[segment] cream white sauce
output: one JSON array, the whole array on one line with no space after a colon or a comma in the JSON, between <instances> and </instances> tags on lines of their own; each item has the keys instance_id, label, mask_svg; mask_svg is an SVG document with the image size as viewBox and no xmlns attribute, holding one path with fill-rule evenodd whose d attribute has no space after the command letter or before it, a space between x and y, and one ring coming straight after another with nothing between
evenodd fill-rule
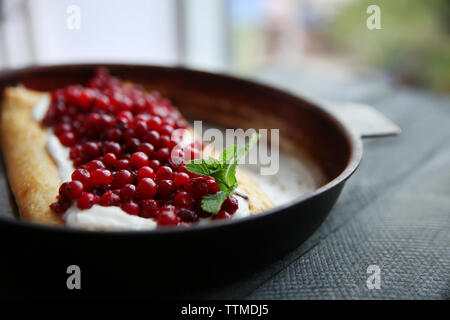
<instances>
[{"instance_id":1,"label":"cream white sauce","mask_svg":"<svg viewBox=\"0 0 450 320\"><path fill-rule=\"evenodd\" d=\"M50 95L46 94L45 94L34 106L32 110L32 118L38 122L41 122L44 118L47 112L48 108L50 104Z\"/></svg>"},{"instance_id":2,"label":"cream white sauce","mask_svg":"<svg viewBox=\"0 0 450 320\"><path fill-rule=\"evenodd\" d=\"M80 210L74 205L65 212L64 218L68 226L85 229L106 230L138 230L155 229L157 226L156 222L152 219L141 218L141 217L128 214L118 207L112 206L104 207L99 205L95 205L89 209L85 210Z\"/></svg>"},{"instance_id":3,"label":"cream white sauce","mask_svg":"<svg viewBox=\"0 0 450 320\"><path fill-rule=\"evenodd\" d=\"M95 205L89 209L85 210L79 210L75 203L65 213L63 216L67 226L75 228L102 230L143 230L154 229L158 226L154 220L128 214L120 208L112 206L104 207L99 205ZM72 173L75 169L69 156L70 149L62 145L59 140L54 134L52 130L49 129L46 147L49 153L56 163L60 177L62 182L70 181ZM50 104L50 99L49 95L44 95L36 104L32 110L32 118L39 122L44 118ZM248 201L240 197L237 197L239 204L239 210L231 217L234 219L250 215ZM199 224L204 224L212 222L210 218L200 219ZM183 143L188 143L184 139Z\"/></svg>"},{"instance_id":4,"label":"cream white sauce","mask_svg":"<svg viewBox=\"0 0 450 320\"><path fill-rule=\"evenodd\" d=\"M46 146L47 150L56 163L57 165L59 174L62 182L66 182L71 180L71 173L75 170L73 166L72 161L69 156L70 149L62 145L59 140L57 136L56 137L50 129L48 135Z\"/></svg>"},{"instance_id":5,"label":"cream white sauce","mask_svg":"<svg viewBox=\"0 0 450 320\"><path fill-rule=\"evenodd\" d=\"M284 204L297 198L311 193L325 183L326 179L320 169L304 154L291 154L280 152L280 158L279 171L274 175L268 175L264 176L260 174L260 165L248 165L244 164L240 165L245 171L266 194L272 201L276 205Z\"/></svg>"}]
</instances>

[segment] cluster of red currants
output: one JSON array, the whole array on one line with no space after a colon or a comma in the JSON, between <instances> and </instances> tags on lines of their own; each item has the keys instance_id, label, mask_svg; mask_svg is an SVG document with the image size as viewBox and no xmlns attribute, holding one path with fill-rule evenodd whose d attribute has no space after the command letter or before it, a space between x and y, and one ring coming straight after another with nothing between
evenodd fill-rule
<instances>
[{"instance_id":1,"label":"cluster of red currants","mask_svg":"<svg viewBox=\"0 0 450 320\"><path fill-rule=\"evenodd\" d=\"M187 129L187 124L177 109L166 99L162 98L155 92L148 93L139 87L128 84L112 76L104 69L99 69L86 87L74 85L52 92L50 106L43 123L52 128L62 145L70 148L70 157L76 169L72 174L72 181L63 183L60 188L57 200L49 206L57 213L64 213L75 201L78 208L82 210L91 208L95 204L106 206L119 206L128 214L155 219L159 225L188 225L203 217L212 216L201 208L201 198L206 195L216 193L220 190L217 182L211 177L199 176L186 170L184 164L171 159L172 149L178 145L180 137L171 134L177 129ZM213 219L229 219L238 208L236 197L230 196L224 203L221 210ZM180 150L187 153L194 159L200 156L201 143L193 143Z\"/></svg>"}]
</instances>

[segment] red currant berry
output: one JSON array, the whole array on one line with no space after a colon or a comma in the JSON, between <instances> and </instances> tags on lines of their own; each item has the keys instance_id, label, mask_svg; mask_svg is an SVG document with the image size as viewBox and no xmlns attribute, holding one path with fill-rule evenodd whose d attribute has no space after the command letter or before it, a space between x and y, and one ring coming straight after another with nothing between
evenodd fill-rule
<instances>
[{"instance_id":1,"label":"red currant berry","mask_svg":"<svg viewBox=\"0 0 450 320\"><path fill-rule=\"evenodd\" d=\"M208 189L208 193L210 194L214 194L220 191L220 189L215 179L207 179Z\"/></svg>"},{"instance_id":2,"label":"red currant berry","mask_svg":"<svg viewBox=\"0 0 450 320\"><path fill-rule=\"evenodd\" d=\"M152 118L148 120L147 124L149 129L158 131L162 123L162 119L157 116L153 116Z\"/></svg>"},{"instance_id":3,"label":"red currant berry","mask_svg":"<svg viewBox=\"0 0 450 320\"><path fill-rule=\"evenodd\" d=\"M155 147L158 147L160 142L160 136L158 132L154 130L152 130L148 132L144 138L145 141L151 144Z\"/></svg>"},{"instance_id":4,"label":"red currant berry","mask_svg":"<svg viewBox=\"0 0 450 320\"><path fill-rule=\"evenodd\" d=\"M103 161L106 165L107 167L112 168L116 165L117 161L117 156L113 153L108 153L103 156Z\"/></svg>"},{"instance_id":5,"label":"red currant berry","mask_svg":"<svg viewBox=\"0 0 450 320\"><path fill-rule=\"evenodd\" d=\"M143 143L138 146L138 151L144 152L149 158L152 154L154 150L154 149L153 145L147 142L145 143Z\"/></svg>"},{"instance_id":6,"label":"red currant berry","mask_svg":"<svg viewBox=\"0 0 450 320\"><path fill-rule=\"evenodd\" d=\"M56 213L61 214L65 212L70 207L71 203L71 201L63 200L61 198L57 201L55 202L50 205L51 210L52 210Z\"/></svg>"},{"instance_id":7,"label":"red currant berry","mask_svg":"<svg viewBox=\"0 0 450 320\"><path fill-rule=\"evenodd\" d=\"M122 111L117 115L117 119L121 120L125 120L129 122L132 122L134 117L133 118L133 114L129 111Z\"/></svg>"},{"instance_id":8,"label":"red currant berry","mask_svg":"<svg viewBox=\"0 0 450 320\"><path fill-rule=\"evenodd\" d=\"M88 170L79 168L81 169L76 169L72 174L71 176L72 180L76 180L81 182L85 188L89 186L90 176L90 174Z\"/></svg>"},{"instance_id":9,"label":"red currant berry","mask_svg":"<svg viewBox=\"0 0 450 320\"><path fill-rule=\"evenodd\" d=\"M188 191L191 195L193 197L196 199L199 199L208 194L208 185L206 179L202 177L198 177L196 178L192 178L189 183L188 187Z\"/></svg>"},{"instance_id":10,"label":"red currant berry","mask_svg":"<svg viewBox=\"0 0 450 320\"><path fill-rule=\"evenodd\" d=\"M80 181L74 180L76 181L66 182L61 185L59 189L59 195L64 199L75 199L79 197L83 191L83 185Z\"/></svg>"},{"instance_id":11,"label":"red currant berry","mask_svg":"<svg viewBox=\"0 0 450 320\"><path fill-rule=\"evenodd\" d=\"M119 189L123 187L124 185L133 183L133 176L131 172L127 170L123 169L119 171L115 173L115 174L112 181L112 187L115 189Z\"/></svg>"},{"instance_id":12,"label":"red currant berry","mask_svg":"<svg viewBox=\"0 0 450 320\"><path fill-rule=\"evenodd\" d=\"M69 155L70 159L74 160L75 159L79 158L81 156L81 152L82 148L80 145L76 145L70 149Z\"/></svg>"},{"instance_id":13,"label":"red currant berry","mask_svg":"<svg viewBox=\"0 0 450 320\"><path fill-rule=\"evenodd\" d=\"M135 136L139 138L140 138L144 136L147 133L148 129L147 124L145 121L139 120L141 121L136 121L135 126L134 124Z\"/></svg>"},{"instance_id":14,"label":"red currant berry","mask_svg":"<svg viewBox=\"0 0 450 320\"><path fill-rule=\"evenodd\" d=\"M79 96L77 101L79 106L83 109L86 110L90 108L96 96L95 91L91 89L87 88L83 90L82 90L80 95Z\"/></svg>"},{"instance_id":15,"label":"red currant berry","mask_svg":"<svg viewBox=\"0 0 450 320\"><path fill-rule=\"evenodd\" d=\"M110 100L108 96L104 95L100 95L102 96L98 96L96 100L95 99L94 107L101 110L108 110L110 104Z\"/></svg>"},{"instance_id":16,"label":"red currant berry","mask_svg":"<svg viewBox=\"0 0 450 320\"><path fill-rule=\"evenodd\" d=\"M90 160L95 158L99 156L100 154L100 149L96 143L92 142L87 142L82 145L81 153L82 157L86 160Z\"/></svg>"},{"instance_id":17,"label":"red currant berry","mask_svg":"<svg viewBox=\"0 0 450 320\"><path fill-rule=\"evenodd\" d=\"M145 153L141 152L136 152L132 154L130 158L130 164L132 168L137 169L138 169L149 164L149 160L147 155Z\"/></svg>"},{"instance_id":18,"label":"red currant berry","mask_svg":"<svg viewBox=\"0 0 450 320\"><path fill-rule=\"evenodd\" d=\"M120 192L120 199L123 201L133 200L136 194L136 186L132 184L127 184L123 186Z\"/></svg>"},{"instance_id":19,"label":"red currant berry","mask_svg":"<svg viewBox=\"0 0 450 320\"><path fill-rule=\"evenodd\" d=\"M115 142L119 142L121 139L122 135L122 131L118 128L114 128L107 131L107 134L108 140Z\"/></svg>"},{"instance_id":20,"label":"red currant berry","mask_svg":"<svg viewBox=\"0 0 450 320\"><path fill-rule=\"evenodd\" d=\"M140 144L140 140L136 138L131 138L129 139L124 139L127 141L124 146L124 151L127 153L133 153L137 151Z\"/></svg>"},{"instance_id":21,"label":"red currant berry","mask_svg":"<svg viewBox=\"0 0 450 320\"><path fill-rule=\"evenodd\" d=\"M149 161L149 167L150 167L155 171L157 171L160 166L161 166L160 161L159 161L155 159Z\"/></svg>"},{"instance_id":22,"label":"red currant berry","mask_svg":"<svg viewBox=\"0 0 450 320\"><path fill-rule=\"evenodd\" d=\"M174 210L166 209L161 209L156 219L157 221L158 226L164 226L177 225L179 221L179 219Z\"/></svg>"},{"instance_id":23,"label":"red currant berry","mask_svg":"<svg viewBox=\"0 0 450 320\"><path fill-rule=\"evenodd\" d=\"M137 187L140 199L153 199L156 194L158 189L156 184L152 179L148 178L144 178L140 180L139 181Z\"/></svg>"},{"instance_id":24,"label":"red currant berry","mask_svg":"<svg viewBox=\"0 0 450 320\"><path fill-rule=\"evenodd\" d=\"M207 218L211 216L213 214L211 213L206 211L205 212L201 206L201 201L196 201L194 205L194 210L200 218Z\"/></svg>"},{"instance_id":25,"label":"red currant berry","mask_svg":"<svg viewBox=\"0 0 450 320\"><path fill-rule=\"evenodd\" d=\"M127 201L129 202L126 202L121 205L121 209L127 213L131 215L138 215L140 211L140 207L139 206L136 202L132 201Z\"/></svg>"},{"instance_id":26,"label":"red currant berry","mask_svg":"<svg viewBox=\"0 0 450 320\"><path fill-rule=\"evenodd\" d=\"M158 195L163 199L169 198L174 190L173 183L171 180L162 180L158 181Z\"/></svg>"},{"instance_id":27,"label":"red currant berry","mask_svg":"<svg viewBox=\"0 0 450 320\"><path fill-rule=\"evenodd\" d=\"M115 128L121 130L123 132L130 128L131 122L124 118L116 118L114 125Z\"/></svg>"},{"instance_id":28,"label":"red currant berry","mask_svg":"<svg viewBox=\"0 0 450 320\"><path fill-rule=\"evenodd\" d=\"M100 115L101 114L96 113L92 113L88 115L85 120L85 124L84 127L89 130L91 130L94 132L98 130L95 130L99 127Z\"/></svg>"},{"instance_id":29,"label":"red currant berry","mask_svg":"<svg viewBox=\"0 0 450 320\"><path fill-rule=\"evenodd\" d=\"M167 148L171 146L171 141L169 136L165 135L161 135L159 143L159 147L162 148Z\"/></svg>"},{"instance_id":30,"label":"red currant berry","mask_svg":"<svg viewBox=\"0 0 450 320\"><path fill-rule=\"evenodd\" d=\"M229 196L223 203L221 209L229 213L230 214L234 214L238 209L238 200L233 196Z\"/></svg>"},{"instance_id":31,"label":"red currant berry","mask_svg":"<svg viewBox=\"0 0 450 320\"><path fill-rule=\"evenodd\" d=\"M174 205L179 208L193 209L194 201L192 197L186 192L182 191L183 192L179 192L174 196L173 201Z\"/></svg>"},{"instance_id":32,"label":"red currant berry","mask_svg":"<svg viewBox=\"0 0 450 320\"><path fill-rule=\"evenodd\" d=\"M136 123L138 121L143 121L147 123L147 121L152 117L149 114L145 113L139 113L135 118Z\"/></svg>"},{"instance_id":33,"label":"red currant berry","mask_svg":"<svg viewBox=\"0 0 450 320\"><path fill-rule=\"evenodd\" d=\"M103 143L102 150L103 154L111 153L117 155L115 156L119 156L121 153L121 147L119 143L111 141L107 141Z\"/></svg>"},{"instance_id":34,"label":"red currant berry","mask_svg":"<svg viewBox=\"0 0 450 320\"><path fill-rule=\"evenodd\" d=\"M130 169L130 167L129 160L127 159L122 159L117 162L116 167L117 170Z\"/></svg>"},{"instance_id":35,"label":"red currant berry","mask_svg":"<svg viewBox=\"0 0 450 320\"><path fill-rule=\"evenodd\" d=\"M95 169L95 170L91 172L91 183L94 185L105 185L111 183L113 179L113 175L112 175L111 171L110 171L106 169Z\"/></svg>"},{"instance_id":36,"label":"red currant berry","mask_svg":"<svg viewBox=\"0 0 450 320\"><path fill-rule=\"evenodd\" d=\"M114 124L114 120L113 119L110 115L104 114L100 114L98 122L98 127L95 129L98 131L108 130L108 129L112 128Z\"/></svg>"},{"instance_id":37,"label":"red currant berry","mask_svg":"<svg viewBox=\"0 0 450 320\"><path fill-rule=\"evenodd\" d=\"M88 209L92 207L94 204L95 200L95 196L93 193L85 192L80 195L80 196L77 200L77 207L82 210Z\"/></svg>"},{"instance_id":38,"label":"red currant berry","mask_svg":"<svg viewBox=\"0 0 450 320\"><path fill-rule=\"evenodd\" d=\"M215 215L214 215L212 219L214 220L221 219L231 219L231 215L227 212L223 210L221 210Z\"/></svg>"},{"instance_id":39,"label":"red currant berry","mask_svg":"<svg viewBox=\"0 0 450 320\"><path fill-rule=\"evenodd\" d=\"M156 173L156 181L165 180L171 180L173 176L173 172L171 168L167 166L163 166L159 168Z\"/></svg>"},{"instance_id":40,"label":"red currant berry","mask_svg":"<svg viewBox=\"0 0 450 320\"><path fill-rule=\"evenodd\" d=\"M153 153L153 158L161 162L165 162L169 157L170 153L168 148L162 148L160 149L159 149Z\"/></svg>"},{"instance_id":41,"label":"red currant berry","mask_svg":"<svg viewBox=\"0 0 450 320\"><path fill-rule=\"evenodd\" d=\"M61 134L65 132L71 131L72 130L72 126L68 123L60 123L55 126L53 131L54 131L55 134L59 136Z\"/></svg>"},{"instance_id":42,"label":"red currant berry","mask_svg":"<svg viewBox=\"0 0 450 320\"><path fill-rule=\"evenodd\" d=\"M189 175L183 172L179 172L175 174L174 179L173 178L175 188L179 189L178 190L182 189L186 189L189 183Z\"/></svg>"},{"instance_id":43,"label":"red currant berry","mask_svg":"<svg viewBox=\"0 0 450 320\"><path fill-rule=\"evenodd\" d=\"M115 205L119 203L121 199L118 195L113 192L114 191L109 190L101 196L99 200L99 204L103 206L111 206Z\"/></svg>"},{"instance_id":44,"label":"red currant berry","mask_svg":"<svg viewBox=\"0 0 450 320\"><path fill-rule=\"evenodd\" d=\"M181 209L179 213L178 212L178 216L182 222L195 222L199 220L199 216L194 212L192 210L186 209Z\"/></svg>"},{"instance_id":45,"label":"red currant berry","mask_svg":"<svg viewBox=\"0 0 450 320\"><path fill-rule=\"evenodd\" d=\"M173 131L174 130L172 126L168 125L163 125L162 127L161 125L160 131L159 131L161 135L164 135L171 136L171 135Z\"/></svg>"},{"instance_id":46,"label":"red currant berry","mask_svg":"<svg viewBox=\"0 0 450 320\"><path fill-rule=\"evenodd\" d=\"M141 200L141 205L140 216L146 218L152 218L156 217L159 211L159 207L156 201L154 200L143 200L142 202Z\"/></svg>"},{"instance_id":47,"label":"red currant berry","mask_svg":"<svg viewBox=\"0 0 450 320\"><path fill-rule=\"evenodd\" d=\"M66 132L61 133L59 136L58 136L61 143L63 145L67 147L71 146L76 143L76 138L74 133L70 131Z\"/></svg>"},{"instance_id":48,"label":"red currant berry","mask_svg":"<svg viewBox=\"0 0 450 320\"><path fill-rule=\"evenodd\" d=\"M148 166L143 166L145 167L140 168L137 175L137 179L140 180L144 178L149 178L153 179L155 178L155 174L153 169L152 168Z\"/></svg>"},{"instance_id":49,"label":"red currant berry","mask_svg":"<svg viewBox=\"0 0 450 320\"><path fill-rule=\"evenodd\" d=\"M89 162L84 167L90 172L94 171L96 169L104 169L105 167L105 166L102 161L97 160L93 160Z\"/></svg>"}]
</instances>

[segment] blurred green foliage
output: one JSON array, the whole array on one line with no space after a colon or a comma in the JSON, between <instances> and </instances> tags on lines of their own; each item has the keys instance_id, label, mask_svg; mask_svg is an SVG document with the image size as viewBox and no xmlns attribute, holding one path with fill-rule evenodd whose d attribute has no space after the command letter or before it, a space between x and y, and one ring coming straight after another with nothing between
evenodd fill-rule
<instances>
[{"instance_id":1,"label":"blurred green foliage","mask_svg":"<svg viewBox=\"0 0 450 320\"><path fill-rule=\"evenodd\" d=\"M425 87L438 91L450 92L450 0L431 0L427 1L419 0L359 0L349 4L343 11L338 14L327 29L334 45L347 54L353 54L363 62L382 68L391 72L401 81L408 84ZM381 8L381 30L369 30L366 26L366 21L369 16L366 12L367 6L375 4Z\"/></svg>"}]
</instances>

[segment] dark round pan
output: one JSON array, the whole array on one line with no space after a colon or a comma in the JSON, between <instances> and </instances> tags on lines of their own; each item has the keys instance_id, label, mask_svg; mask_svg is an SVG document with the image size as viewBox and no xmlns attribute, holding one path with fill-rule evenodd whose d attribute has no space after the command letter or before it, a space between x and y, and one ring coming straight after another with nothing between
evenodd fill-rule
<instances>
[{"instance_id":1,"label":"dark round pan","mask_svg":"<svg viewBox=\"0 0 450 320\"><path fill-rule=\"evenodd\" d=\"M362 153L361 139L350 132L333 116L317 106L301 98L268 86L228 76L179 68L115 64L106 66L113 74L155 90L170 98L187 118L203 120L225 127L279 128L282 148L305 151L326 176L326 183L312 193L286 204L247 218L190 228L180 228L130 232L93 232L50 227L20 222L15 213L17 209L9 191L4 165L2 169L0 233L2 248L2 260L0 268L0 294L9 296L122 295L144 295L156 297L185 295L195 289L225 284L278 259L301 244L320 226L335 203L346 181L358 166ZM85 83L97 65L63 65L59 66L35 67L0 73L0 92L7 86L21 83L31 89L50 90L72 83ZM72 264L81 266L82 290L70 292L66 286L66 268Z\"/></svg>"}]
</instances>

